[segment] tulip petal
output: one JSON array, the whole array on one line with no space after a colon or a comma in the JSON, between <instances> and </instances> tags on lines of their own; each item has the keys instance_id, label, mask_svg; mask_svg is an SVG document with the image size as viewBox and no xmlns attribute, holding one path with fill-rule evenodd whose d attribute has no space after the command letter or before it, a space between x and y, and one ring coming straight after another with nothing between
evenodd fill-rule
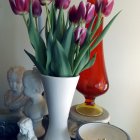
<instances>
[{"instance_id":1,"label":"tulip petal","mask_svg":"<svg viewBox=\"0 0 140 140\"><path fill-rule=\"evenodd\" d=\"M80 41L80 47L84 42L86 37L86 33L87 29L86 28L82 28L81 32Z\"/></svg>"},{"instance_id":2,"label":"tulip petal","mask_svg":"<svg viewBox=\"0 0 140 140\"><path fill-rule=\"evenodd\" d=\"M24 5L24 1L26 0L15 0L17 10L19 11L23 11Z\"/></svg>"},{"instance_id":3,"label":"tulip petal","mask_svg":"<svg viewBox=\"0 0 140 140\"><path fill-rule=\"evenodd\" d=\"M87 3L86 8L87 11L85 12L87 12L86 15L85 19L88 24L92 19L93 19L95 10L95 5L90 3Z\"/></svg>"},{"instance_id":4,"label":"tulip petal","mask_svg":"<svg viewBox=\"0 0 140 140\"><path fill-rule=\"evenodd\" d=\"M74 35L75 43L78 44L80 44L80 46L84 43L86 36L87 29L83 27L79 27L75 30Z\"/></svg>"},{"instance_id":5,"label":"tulip petal","mask_svg":"<svg viewBox=\"0 0 140 140\"><path fill-rule=\"evenodd\" d=\"M9 0L10 5L12 10L15 14L19 14L18 13L16 9L16 7L15 0Z\"/></svg>"},{"instance_id":6,"label":"tulip petal","mask_svg":"<svg viewBox=\"0 0 140 140\"><path fill-rule=\"evenodd\" d=\"M26 0L24 6L24 11L29 12L30 1L28 0Z\"/></svg>"},{"instance_id":7,"label":"tulip petal","mask_svg":"<svg viewBox=\"0 0 140 140\"><path fill-rule=\"evenodd\" d=\"M113 8L114 2L114 0L110 0L103 10L103 14L106 16L110 16L109 15L111 12Z\"/></svg>"},{"instance_id":8,"label":"tulip petal","mask_svg":"<svg viewBox=\"0 0 140 140\"><path fill-rule=\"evenodd\" d=\"M23 14L28 12L29 10L29 0L9 0L12 11L16 14Z\"/></svg>"},{"instance_id":9,"label":"tulip petal","mask_svg":"<svg viewBox=\"0 0 140 140\"><path fill-rule=\"evenodd\" d=\"M79 5L78 10L77 17L78 15L79 20L82 19L84 19L86 14L86 6L84 2L82 0Z\"/></svg>"},{"instance_id":10,"label":"tulip petal","mask_svg":"<svg viewBox=\"0 0 140 140\"><path fill-rule=\"evenodd\" d=\"M77 23L78 22L77 13L77 9L75 5L73 6L69 9L69 20L72 22Z\"/></svg>"},{"instance_id":11,"label":"tulip petal","mask_svg":"<svg viewBox=\"0 0 140 140\"><path fill-rule=\"evenodd\" d=\"M67 9L68 8L71 1L72 0L55 0L55 4L56 8L60 9L64 8L62 9Z\"/></svg>"},{"instance_id":12,"label":"tulip petal","mask_svg":"<svg viewBox=\"0 0 140 140\"><path fill-rule=\"evenodd\" d=\"M33 0L32 6L33 16L36 17L40 16L42 12L41 4L40 4L39 0Z\"/></svg>"},{"instance_id":13,"label":"tulip petal","mask_svg":"<svg viewBox=\"0 0 140 140\"><path fill-rule=\"evenodd\" d=\"M75 41L77 44L79 41L81 29L81 27L80 27L76 29L74 33Z\"/></svg>"}]
</instances>

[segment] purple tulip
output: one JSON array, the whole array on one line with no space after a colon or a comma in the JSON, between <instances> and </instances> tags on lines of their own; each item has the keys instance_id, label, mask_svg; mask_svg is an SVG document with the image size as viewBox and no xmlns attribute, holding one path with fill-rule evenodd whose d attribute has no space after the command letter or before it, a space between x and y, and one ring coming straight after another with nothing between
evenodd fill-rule
<instances>
[{"instance_id":1,"label":"purple tulip","mask_svg":"<svg viewBox=\"0 0 140 140\"><path fill-rule=\"evenodd\" d=\"M84 42L86 37L87 29L83 27L79 27L75 30L74 35L75 43L78 44L80 44L80 47Z\"/></svg>"},{"instance_id":2,"label":"purple tulip","mask_svg":"<svg viewBox=\"0 0 140 140\"><path fill-rule=\"evenodd\" d=\"M61 9L61 8L66 9L68 8L71 1L72 0L55 0L55 4L56 8Z\"/></svg>"},{"instance_id":3,"label":"purple tulip","mask_svg":"<svg viewBox=\"0 0 140 140\"><path fill-rule=\"evenodd\" d=\"M33 16L36 17L40 16L42 12L42 10L41 5L39 0L32 0L32 8Z\"/></svg>"},{"instance_id":4,"label":"purple tulip","mask_svg":"<svg viewBox=\"0 0 140 140\"><path fill-rule=\"evenodd\" d=\"M81 19L85 19L86 13L86 6L84 2L82 1L81 1L78 7L77 13L78 15L79 21Z\"/></svg>"},{"instance_id":5,"label":"purple tulip","mask_svg":"<svg viewBox=\"0 0 140 140\"><path fill-rule=\"evenodd\" d=\"M10 5L13 12L18 15L25 14L29 12L29 8L30 2L29 0L9 0Z\"/></svg>"},{"instance_id":6,"label":"purple tulip","mask_svg":"<svg viewBox=\"0 0 140 140\"><path fill-rule=\"evenodd\" d=\"M77 23L79 20L77 13L77 8L74 6L76 5L72 6L69 10L69 20L72 22Z\"/></svg>"},{"instance_id":7,"label":"purple tulip","mask_svg":"<svg viewBox=\"0 0 140 140\"><path fill-rule=\"evenodd\" d=\"M109 16L113 8L114 4L114 0L97 0L96 5L96 12L98 12L101 6L102 10L103 15L108 16Z\"/></svg>"},{"instance_id":8,"label":"purple tulip","mask_svg":"<svg viewBox=\"0 0 140 140\"><path fill-rule=\"evenodd\" d=\"M89 23L92 19L94 16L95 9L95 5L88 2L86 4L82 1L81 1L77 9L75 6L75 5L70 8L69 13L69 17L70 21L76 23L80 21L81 20L86 21L84 22Z\"/></svg>"}]
</instances>

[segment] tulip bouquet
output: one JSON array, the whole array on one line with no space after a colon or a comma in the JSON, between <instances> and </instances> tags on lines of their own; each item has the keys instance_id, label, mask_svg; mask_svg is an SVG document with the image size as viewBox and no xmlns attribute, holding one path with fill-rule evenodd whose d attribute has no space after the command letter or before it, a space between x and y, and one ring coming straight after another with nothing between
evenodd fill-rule
<instances>
[{"instance_id":1,"label":"tulip bouquet","mask_svg":"<svg viewBox=\"0 0 140 140\"><path fill-rule=\"evenodd\" d=\"M96 0L95 4L88 3L90 2L84 3L82 0L77 8L75 5L68 9L71 0L9 0L12 9L14 13L18 15L22 15L26 25L32 47L33 47L35 54L33 55L25 50L26 53L30 58L42 74L59 77L64 77L77 76L82 71L92 66L94 63L96 56L95 54L91 59L90 54L93 49L100 43L108 30L119 13L118 13L113 17L100 34L96 35L96 32L101 25L104 17L109 15L112 9L115 0ZM37 17L41 15L43 6L46 10L46 21L43 28L39 32L38 27ZM45 32L45 41L41 36L41 32ZM89 23L89 27L88 29L84 26ZM63 13L67 13L66 15Z\"/></svg>"}]
</instances>

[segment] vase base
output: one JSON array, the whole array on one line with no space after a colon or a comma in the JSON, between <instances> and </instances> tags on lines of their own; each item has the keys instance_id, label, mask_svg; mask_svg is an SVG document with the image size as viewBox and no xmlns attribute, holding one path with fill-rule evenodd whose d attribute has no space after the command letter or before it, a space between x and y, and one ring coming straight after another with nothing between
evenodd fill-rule
<instances>
[{"instance_id":1,"label":"vase base","mask_svg":"<svg viewBox=\"0 0 140 140\"><path fill-rule=\"evenodd\" d=\"M80 114L85 116L94 117L95 115L95 117L99 116L103 114L103 109L99 106L95 104L93 105L87 105L84 103L76 106L76 111Z\"/></svg>"}]
</instances>

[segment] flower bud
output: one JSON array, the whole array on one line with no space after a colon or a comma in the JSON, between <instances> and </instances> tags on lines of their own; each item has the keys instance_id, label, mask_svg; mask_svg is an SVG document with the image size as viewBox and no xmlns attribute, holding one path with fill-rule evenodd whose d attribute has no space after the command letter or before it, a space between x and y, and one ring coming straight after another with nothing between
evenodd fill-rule
<instances>
[{"instance_id":1,"label":"flower bud","mask_svg":"<svg viewBox=\"0 0 140 140\"><path fill-rule=\"evenodd\" d=\"M78 7L78 11L77 12L79 20L81 19L85 19L86 13L86 6L84 2L82 1L81 1Z\"/></svg>"},{"instance_id":2,"label":"flower bud","mask_svg":"<svg viewBox=\"0 0 140 140\"><path fill-rule=\"evenodd\" d=\"M69 20L72 22L77 23L79 20L77 14L77 8L74 6L76 5L72 6L69 10Z\"/></svg>"},{"instance_id":3,"label":"flower bud","mask_svg":"<svg viewBox=\"0 0 140 140\"><path fill-rule=\"evenodd\" d=\"M86 12L85 19L86 23L88 23L93 19L95 10L95 5L88 2L87 1L86 8Z\"/></svg>"},{"instance_id":4,"label":"flower bud","mask_svg":"<svg viewBox=\"0 0 140 140\"><path fill-rule=\"evenodd\" d=\"M114 4L114 0L97 0L96 5L96 12L98 12L101 6L102 9L101 10L103 14L103 15L108 16L109 16L113 8Z\"/></svg>"},{"instance_id":5,"label":"flower bud","mask_svg":"<svg viewBox=\"0 0 140 140\"><path fill-rule=\"evenodd\" d=\"M72 0L55 0L55 4L56 8L61 9L61 8L66 9L68 8L71 1Z\"/></svg>"},{"instance_id":6,"label":"flower bud","mask_svg":"<svg viewBox=\"0 0 140 140\"><path fill-rule=\"evenodd\" d=\"M80 44L80 47L84 42L86 37L87 29L83 27L77 27L77 28L74 33L74 37L75 41L76 44Z\"/></svg>"},{"instance_id":7,"label":"flower bud","mask_svg":"<svg viewBox=\"0 0 140 140\"><path fill-rule=\"evenodd\" d=\"M9 0L10 5L13 12L18 15L25 14L29 12L29 8L30 2L29 0Z\"/></svg>"},{"instance_id":8,"label":"flower bud","mask_svg":"<svg viewBox=\"0 0 140 140\"><path fill-rule=\"evenodd\" d=\"M33 16L36 17L40 16L42 12L42 10L41 5L39 0L33 0L32 3L32 8Z\"/></svg>"}]
</instances>

